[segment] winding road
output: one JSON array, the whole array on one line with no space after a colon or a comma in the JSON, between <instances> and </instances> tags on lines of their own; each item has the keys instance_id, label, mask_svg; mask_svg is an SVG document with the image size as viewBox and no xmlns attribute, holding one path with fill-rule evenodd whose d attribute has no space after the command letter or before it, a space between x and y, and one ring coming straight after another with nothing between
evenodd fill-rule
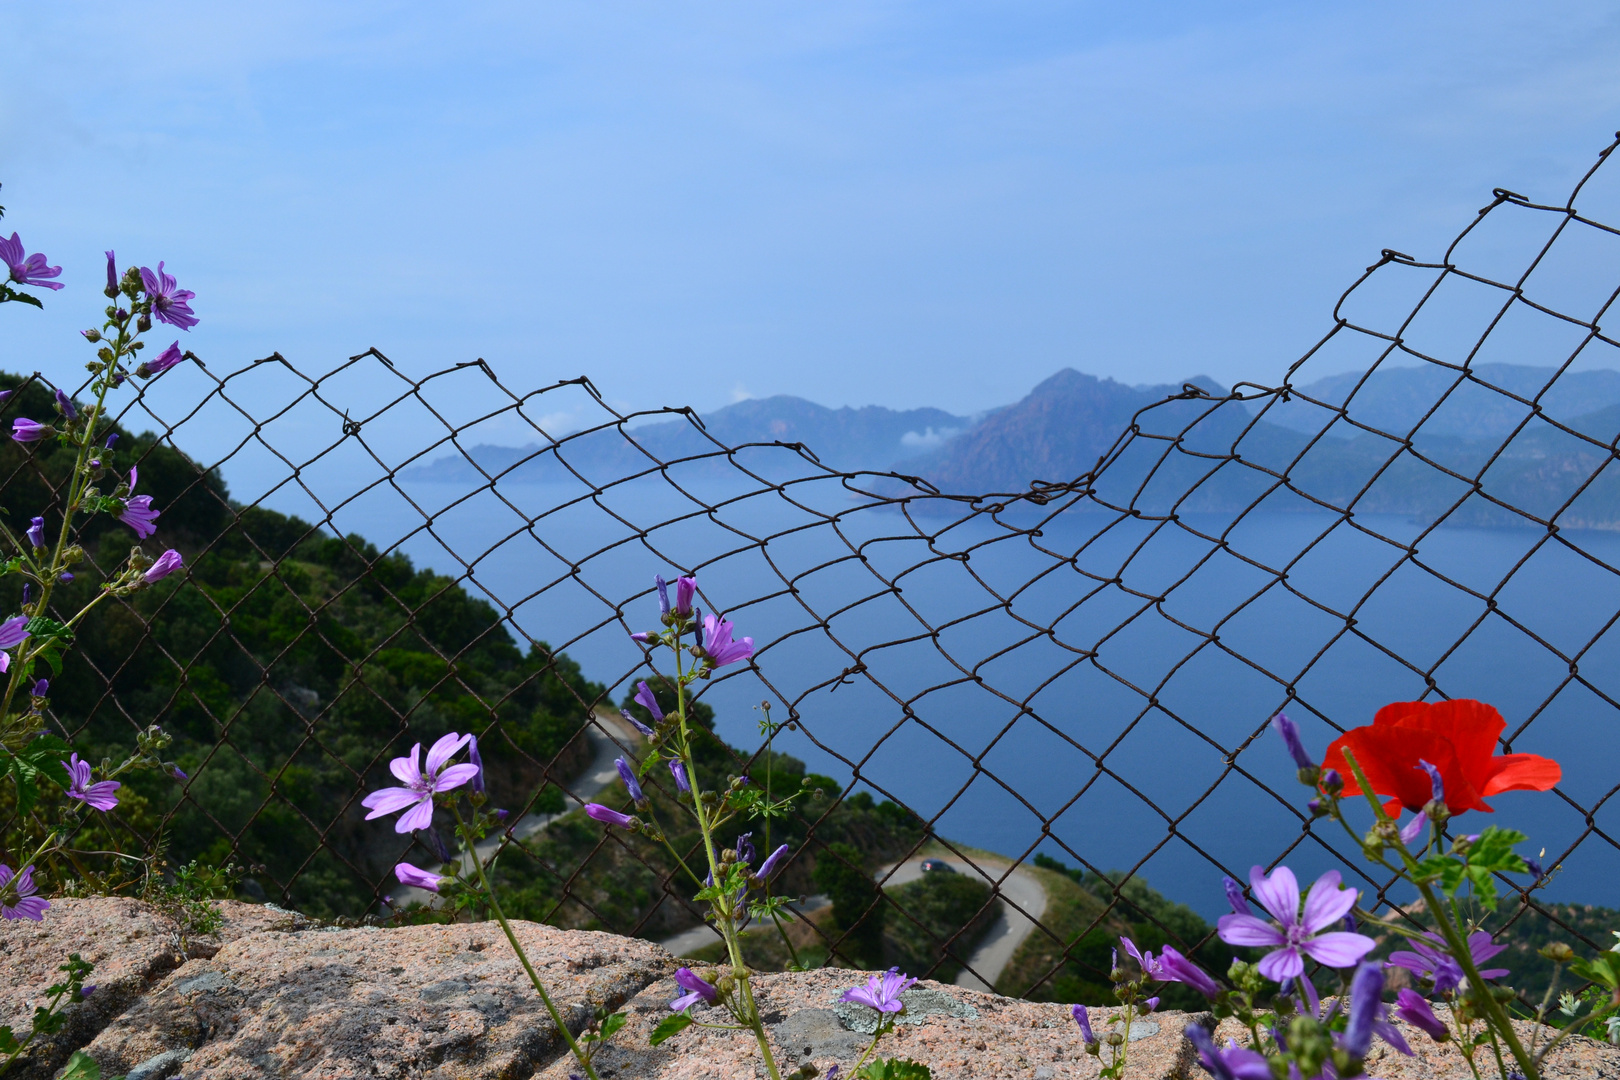
<instances>
[{"instance_id":1,"label":"winding road","mask_svg":"<svg viewBox=\"0 0 1620 1080\"><path fill-rule=\"evenodd\" d=\"M968 989L994 992L993 985L1046 909L1047 895L1039 880L1023 866L1012 868L1010 861L975 854L971 864L965 858L951 854L942 858L958 872L976 876L999 892L998 914L955 979L955 984ZM901 885L921 878L923 857L917 857L880 871L878 877L886 888Z\"/></svg>"}]
</instances>

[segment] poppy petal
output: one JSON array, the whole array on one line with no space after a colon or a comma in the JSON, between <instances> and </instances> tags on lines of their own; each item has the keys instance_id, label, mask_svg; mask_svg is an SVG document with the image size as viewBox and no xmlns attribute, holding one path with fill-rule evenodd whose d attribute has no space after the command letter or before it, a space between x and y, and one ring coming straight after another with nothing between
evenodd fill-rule
<instances>
[{"instance_id":1,"label":"poppy petal","mask_svg":"<svg viewBox=\"0 0 1620 1080\"><path fill-rule=\"evenodd\" d=\"M1490 761L1493 773L1484 784L1482 794L1491 795L1510 790L1549 790L1561 780L1562 772L1558 763L1542 756L1531 754L1500 755Z\"/></svg>"}]
</instances>

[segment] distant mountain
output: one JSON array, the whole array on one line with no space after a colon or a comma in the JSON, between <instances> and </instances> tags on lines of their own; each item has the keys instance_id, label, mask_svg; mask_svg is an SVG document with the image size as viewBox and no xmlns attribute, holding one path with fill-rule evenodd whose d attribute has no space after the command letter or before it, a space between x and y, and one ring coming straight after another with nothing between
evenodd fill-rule
<instances>
[{"instance_id":1,"label":"distant mountain","mask_svg":"<svg viewBox=\"0 0 1620 1080\"><path fill-rule=\"evenodd\" d=\"M782 395L736 403L702 417L708 437L686 418L639 425L628 430L634 445L616 430L597 432L568 441L563 453L570 466L601 476L614 470L645 469L650 461L635 445L664 461L715 451L716 443L728 446L772 442L805 443L822 463L836 470L887 469L899 461L929 452L971 427L976 419L929 408L896 411L880 406L828 408L797 397ZM533 444L525 447L475 446L468 453L476 464L493 476L513 471L511 479L546 479L558 471L548 447ZM459 454L402 471L402 479L479 483L479 471Z\"/></svg>"},{"instance_id":2,"label":"distant mountain","mask_svg":"<svg viewBox=\"0 0 1620 1080\"><path fill-rule=\"evenodd\" d=\"M921 475L946 492L1026 491L1031 480L1066 481L1092 469L1122 434L1136 412L1182 390L1180 385L1133 387L1066 368L1037 385L1022 401L995 412L935 453L901 464L901 471ZM1213 394L1224 394L1226 390L1204 377L1193 381Z\"/></svg>"},{"instance_id":3,"label":"distant mountain","mask_svg":"<svg viewBox=\"0 0 1620 1080\"><path fill-rule=\"evenodd\" d=\"M1488 387L1467 379L1459 383L1459 373L1436 365L1379 368L1368 377L1364 371L1334 375L1297 387L1299 394L1325 403L1325 408L1297 396L1286 402L1254 403L1268 422L1313 435L1325 428L1348 399L1350 414L1356 421L1402 437L1420 426L1423 435L1478 440L1506 437L1529 411L1513 399L1488 388L1493 386L1531 401L1538 398L1544 414L1562 422L1620 402L1620 372L1609 370L1575 371L1558 376L1555 368L1497 363L1476 365L1471 372ZM1329 433L1351 439L1357 430L1340 422Z\"/></svg>"}]
</instances>

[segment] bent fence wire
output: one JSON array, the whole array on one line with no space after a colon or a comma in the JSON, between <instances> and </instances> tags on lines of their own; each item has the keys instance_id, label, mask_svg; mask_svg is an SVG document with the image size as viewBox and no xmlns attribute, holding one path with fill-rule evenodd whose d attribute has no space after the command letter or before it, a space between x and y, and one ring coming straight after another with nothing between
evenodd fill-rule
<instances>
[{"instance_id":1,"label":"bent fence wire","mask_svg":"<svg viewBox=\"0 0 1620 1080\"><path fill-rule=\"evenodd\" d=\"M997 494L940 492L919 476L828 469L802 444L722 445L690 410L619 414L583 378L525 391L507 386L481 360L412 379L372 349L315 378L277 354L234 371L179 369L146 388L121 419L200 463L183 490L241 526L257 570L207 589L184 582L156 608L124 608L122 637L94 657L98 693L65 726L111 717L179 724L208 744L180 796L148 817L209 860L259 861L244 837L269 815L286 856L253 872L271 898L305 905L324 888L362 898L349 915L376 912L413 840L360 820L359 800L422 732L470 728L496 746L511 703L568 657L582 665L567 694L593 733L537 757L534 740L508 740L528 792L494 790L513 807L506 852L556 921L658 937L698 922L690 890L637 838L589 827L587 842L541 846L539 781L591 798L608 744L637 750L612 714L650 662L627 636L654 623L653 573L696 572L704 609L725 612L760 645L755 657L701 686L728 743L749 748L759 701L792 723L776 746L839 781L843 796L800 804L797 890L814 891L804 867L829 854L822 831L857 789L909 807L924 823L879 873L927 850L988 875L1012 925L1034 922L1016 962L986 974L1006 993L1046 995L1085 931L1115 925L1126 872L1212 915L1223 873L1245 880L1251 863L1338 866L1381 901L1402 902L1327 822L1313 822L1266 721L1281 708L1300 719L1317 750L1386 701L1453 696L1494 700L1510 721L1503 744L1560 758L1567 780L1541 804L1504 800L1563 870L1561 899L1597 898L1619 868L1610 804L1620 568L1591 507L1613 480L1619 419L1606 433L1575 425L1563 387L1575 372L1620 366L1601 324L1620 284L1620 233L1594 216L1610 146L1565 205L1542 205L1502 189L1435 263L1387 250L1343 296L1329 331L1276 388L1246 383L1220 394L1198 386L1141 412L1091 471ZM1014 884L1037 852L1115 879L1109 899L1076 924ZM489 603L500 618L471 637L423 633L438 663L404 675L390 653L455 585ZM466 659L492 634L508 633L539 660L515 682L479 681ZM1367 376L1401 364L1427 369L1423 400L1370 401ZM393 614L358 653L340 613L358 590ZM340 658L335 691L317 692L292 658L312 643ZM1445 436L1443 420L1463 407L1495 418L1489 443ZM276 717L283 742L236 744L248 715ZM235 690L193 674L194 658L224 649ZM164 667L157 694L120 695L133 664ZM267 646L258 601L300 624ZM224 529L173 538L201 566ZM1302 395L1313 374L1349 371L1332 400ZM592 880L599 862L641 891L630 901ZM1533 387L1498 377L1508 363L1555 369ZM314 536L343 549L314 570L298 544ZM404 551L442 576L411 579L386 553ZM875 893L891 924L915 918L893 894ZM297 515L274 538L253 505ZM1567 446L1555 471L1535 473L1547 439ZM824 918L812 927L836 953L848 933ZM967 941L944 940L936 954L968 960ZM5 483L38 483L31 457ZM158 831L131 824L130 844L156 843ZM366 723L339 722L369 692Z\"/></svg>"}]
</instances>

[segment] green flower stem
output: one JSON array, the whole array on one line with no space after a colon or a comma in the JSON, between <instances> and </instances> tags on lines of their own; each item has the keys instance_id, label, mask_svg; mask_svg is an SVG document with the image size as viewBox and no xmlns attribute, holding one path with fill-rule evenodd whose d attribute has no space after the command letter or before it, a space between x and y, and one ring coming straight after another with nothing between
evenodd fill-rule
<instances>
[{"instance_id":1,"label":"green flower stem","mask_svg":"<svg viewBox=\"0 0 1620 1080\"><path fill-rule=\"evenodd\" d=\"M600 1080L591 1063L588 1055L583 1052L569 1030L518 940L498 901L495 891L488 879L481 859L477 857L471 831L462 818L457 803L452 800L451 809L464 842L474 851L473 863L492 910L517 958L525 970L544 1005L573 1055L591 1080Z\"/></svg>"},{"instance_id":2,"label":"green flower stem","mask_svg":"<svg viewBox=\"0 0 1620 1080\"><path fill-rule=\"evenodd\" d=\"M1525 1051L1504 1009L1491 992L1491 988L1480 975L1467 943L1455 925L1454 918L1428 881L1418 880L1418 865L1404 845L1397 843L1396 848L1405 867L1406 875L1418 889L1443 936L1453 957L1462 968L1493 1033L1503 1040L1527 1080L1539 1080L1540 1076L1535 1059ZM1345 759L1380 824L1393 824L1393 819L1388 816L1349 747L1344 750ZM1500 1049L1496 1052L1500 1063Z\"/></svg>"},{"instance_id":3,"label":"green flower stem","mask_svg":"<svg viewBox=\"0 0 1620 1080\"><path fill-rule=\"evenodd\" d=\"M691 749L686 702L686 680L678 634L675 642L677 711L682 764L686 768L693 808L700 828L713 881L718 884L723 878L716 854L713 833L714 826L703 805L702 790ZM747 968L743 960L739 934L728 902L722 903L710 902L715 910L733 967L732 975L742 1000L744 1017L755 1034L770 1080L781 1080L753 995Z\"/></svg>"}]
</instances>

